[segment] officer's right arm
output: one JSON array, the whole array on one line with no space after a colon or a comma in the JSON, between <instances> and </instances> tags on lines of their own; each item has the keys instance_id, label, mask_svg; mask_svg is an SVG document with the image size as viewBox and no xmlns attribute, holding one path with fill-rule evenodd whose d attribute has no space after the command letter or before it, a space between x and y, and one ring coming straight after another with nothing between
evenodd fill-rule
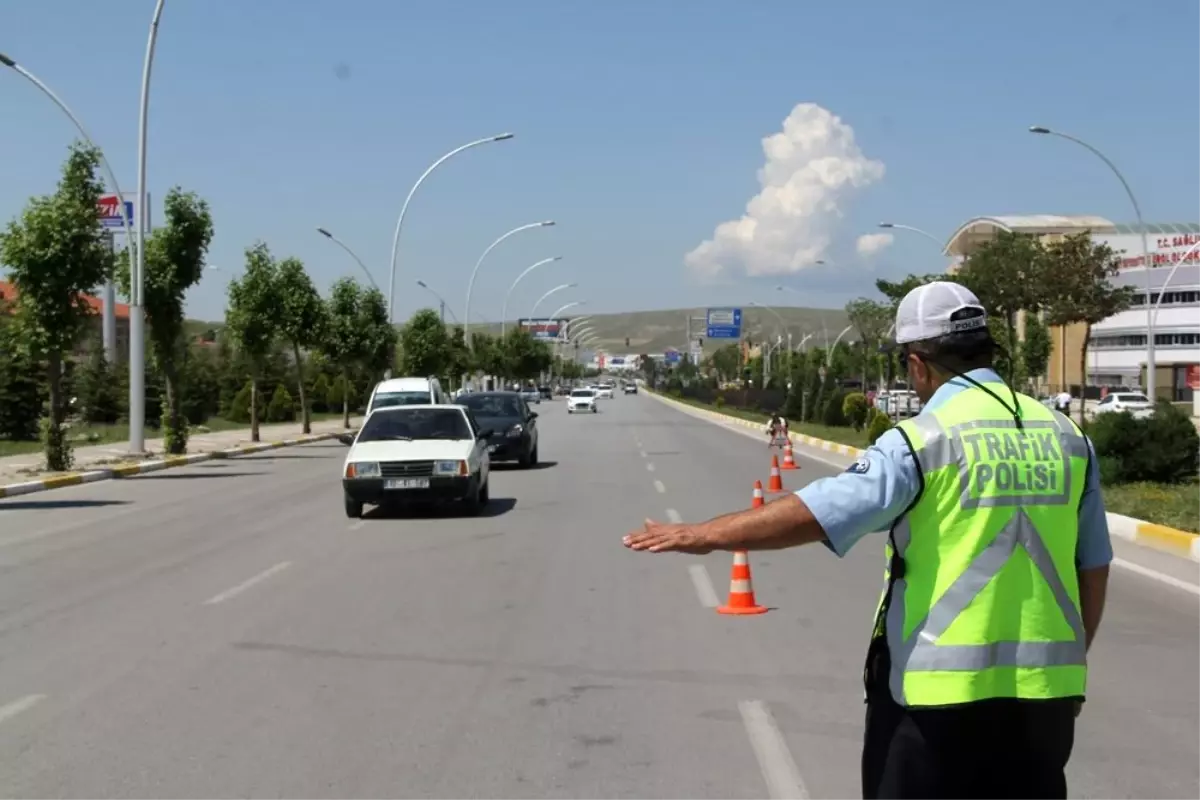
<instances>
[{"instance_id":1,"label":"officer's right arm","mask_svg":"<svg viewBox=\"0 0 1200 800\"><path fill-rule=\"evenodd\" d=\"M869 533L887 530L918 496L920 489L920 472L903 436L898 430L893 429L886 432L847 470L835 476L819 479L795 492L808 508L826 534L825 544L839 557L844 556L858 540Z\"/></svg>"}]
</instances>

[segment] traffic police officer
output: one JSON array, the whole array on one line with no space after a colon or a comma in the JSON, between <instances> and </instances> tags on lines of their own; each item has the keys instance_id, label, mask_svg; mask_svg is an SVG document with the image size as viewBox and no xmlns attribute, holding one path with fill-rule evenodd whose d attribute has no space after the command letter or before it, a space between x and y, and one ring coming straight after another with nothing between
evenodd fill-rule
<instances>
[{"instance_id":1,"label":"traffic police officer","mask_svg":"<svg viewBox=\"0 0 1200 800\"><path fill-rule=\"evenodd\" d=\"M867 711L862 767L863 797L1066 797L1065 767L1073 747L1074 726L1086 689L1086 653L1100 623L1112 553L1094 451L1085 436L1067 417L1006 386L991 366L995 349L979 299L958 283L934 282L914 289L901 301L896 318L896 344L905 360L911 385L924 404L921 413L886 432L845 473L816 481L775 503L696 524L647 524L624 539L626 547L649 552L777 549L820 541L841 557L868 532L887 531L885 582L864 671Z\"/></svg>"}]
</instances>

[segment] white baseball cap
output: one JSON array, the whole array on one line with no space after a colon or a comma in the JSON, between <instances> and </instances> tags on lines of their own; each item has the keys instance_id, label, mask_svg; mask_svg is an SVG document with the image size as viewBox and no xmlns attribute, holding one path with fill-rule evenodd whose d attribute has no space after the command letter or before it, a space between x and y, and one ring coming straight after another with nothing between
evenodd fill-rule
<instances>
[{"instance_id":1,"label":"white baseball cap","mask_svg":"<svg viewBox=\"0 0 1200 800\"><path fill-rule=\"evenodd\" d=\"M943 281L936 281L915 288L902 299L897 310L895 330L895 342L900 345L937 338L952 334L965 333L986 329L987 323L986 311L974 293L961 284ZM976 313L963 314L959 313L968 310Z\"/></svg>"}]
</instances>

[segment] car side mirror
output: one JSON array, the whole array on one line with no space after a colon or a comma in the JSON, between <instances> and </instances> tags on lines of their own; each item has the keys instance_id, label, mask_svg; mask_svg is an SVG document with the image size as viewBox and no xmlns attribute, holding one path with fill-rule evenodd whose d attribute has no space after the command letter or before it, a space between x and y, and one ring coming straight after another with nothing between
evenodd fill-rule
<instances>
[{"instance_id":1,"label":"car side mirror","mask_svg":"<svg viewBox=\"0 0 1200 800\"><path fill-rule=\"evenodd\" d=\"M476 439L479 440L487 439L493 435L494 431L490 429L481 429L476 435Z\"/></svg>"},{"instance_id":2,"label":"car side mirror","mask_svg":"<svg viewBox=\"0 0 1200 800\"><path fill-rule=\"evenodd\" d=\"M530 420L534 420L535 419L539 416L537 412L530 412L529 415L528 419Z\"/></svg>"}]
</instances>

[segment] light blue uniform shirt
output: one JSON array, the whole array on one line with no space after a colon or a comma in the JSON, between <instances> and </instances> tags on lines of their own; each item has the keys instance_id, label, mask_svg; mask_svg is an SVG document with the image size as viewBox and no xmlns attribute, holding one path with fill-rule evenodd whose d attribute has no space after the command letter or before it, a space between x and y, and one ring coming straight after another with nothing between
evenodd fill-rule
<instances>
[{"instance_id":1,"label":"light blue uniform shirt","mask_svg":"<svg viewBox=\"0 0 1200 800\"><path fill-rule=\"evenodd\" d=\"M890 429L867 449L858 467L835 476L817 480L794 493L804 501L826 533L828 547L841 558L860 540L869 533L888 530L917 497L921 486L920 472L906 441L897 429ZM1098 462L1089 439L1088 444L1091 457L1079 512L1079 535L1076 557L1078 567L1084 569L1098 568L1109 564L1114 557L1100 487ZM973 386L957 376L938 388L922 411L933 410L958 393ZM976 369L966 375L979 383L1003 381L992 369Z\"/></svg>"}]
</instances>

